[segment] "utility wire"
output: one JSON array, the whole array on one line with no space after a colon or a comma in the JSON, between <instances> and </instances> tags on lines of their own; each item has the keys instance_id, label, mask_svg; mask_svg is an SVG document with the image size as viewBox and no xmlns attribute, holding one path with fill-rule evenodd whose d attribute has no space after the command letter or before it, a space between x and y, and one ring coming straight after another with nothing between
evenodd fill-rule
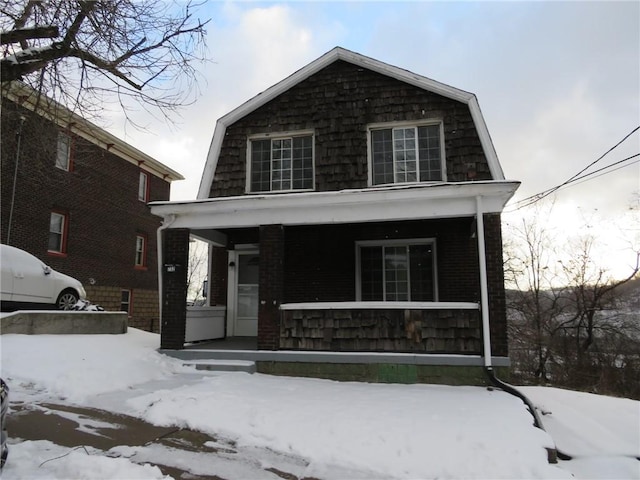
<instances>
[{"instance_id":1,"label":"utility wire","mask_svg":"<svg viewBox=\"0 0 640 480\"><path fill-rule=\"evenodd\" d=\"M515 203L514 210L517 210L533 204L543 199L549 195L569 184L583 178L587 177L592 174L580 175L583 173L594 165L615 149L637 131L640 130L640 126L637 126L623 138L599 157L567 180L560 184L538 193L525 198ZM632 156L591 173L596 173L619 163L621 163L637 156L638 154Z\"/></svg>"},{"instance_id":2,"label":"utility wire","mask_svg":"<svg viewBox=\"0 0 640 480\"><path fill-rule=\"evenodd\" d=\"M570 181L565 183L561 186L547 190L537 195L532 196L520 201L510 209L505 210L505 213L510 213L534 204L548 195L542 195L547 192L551 193L556 191L560 188L574 186L613 172L634 164L640 162L640 153L635 154L601 168L580 176L575 177ZM528 203L520 205L519 204L526 200L530 200ZM635 159L634 161L626 164L622 163ZM617 168L611 168L617 166Z\"/></svg>"}]
</instances>

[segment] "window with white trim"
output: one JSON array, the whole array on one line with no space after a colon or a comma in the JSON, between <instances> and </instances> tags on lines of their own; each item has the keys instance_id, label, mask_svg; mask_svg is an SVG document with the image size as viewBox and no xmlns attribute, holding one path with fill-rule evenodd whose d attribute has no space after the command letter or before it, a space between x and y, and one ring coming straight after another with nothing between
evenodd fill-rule
<instances>
[{"instance_id":1,"label":"window with white trim","mask_svg":"<svg viewBox=\"0 0 640 480\"><path fill-rule=\"evenodd\" d=\"M148 202L149 198L149 177L146 172L140 171L139 176L139 180L138 199L144 202Z\"/></svg>"},{"instance_id":2,"label":"window with white trim","mask_svg":"<svg viewBox=\"0 0 640 480\"><path fill-rule=\"evenodd\" d=\"M435 239L422 239L420 240L398 240L378 242L357 242L357 266L358 270L357 281L357 293L360 301L410 301L419 302L436 301L437 297L435 250Z\"/></svg>"},{"instance_id":3,"label":"window with white trim","mask_svg":"<svg viewBox=\"0 0 640 480\"><path fill-rule=\"evenodd\" d=\"M68 227L68 218L66 214L58 212L51 212L50 219L49 237L48 246L48 251L54 253L66 253L66 242Z\"/></svg>"},{"instance_id":4,"label":"window with white trim","mask_svg":"<svg viewBox=\"0 0 640 480\"><path fill-rule=\"evenodd\" d=\"M138 234L136 237L135 268L145 268L147 265L146 259L147 255L147 239L146 235Z\"/></svg>"},{"instance_id":5,"label":"window with white trim","mask_svg":"<svg viewBox=\"0 0 640 480\"><path fill-rule=\"evenodd\" d=\"M71 171L72 167L71 155L72 147L72 138L67 134L59 131L57 139L57 145L56 160L55 165L56 167L66 171Z\"/></svg>"},{"instance_id":6,"label":"window with white trim","mask_svg":"<svg viewBox=\"0 0 640 480\"><path fill-rule=\"evenodd\" d=\"M301 190L313 190L314 177L313 166L313 134L287 136L251 139L249 143L249 157L250 171L249 192L257 192Z\"/></svg>"},{"instance_id":7,"label":"window with white trim","mask_svg":"<svg viewBox=\"0 0 640 480\"><path fill-rule=\"evenodd\" d=\"M380 185L384 184L441 181L445 179L444 157L443 153L441 123L433 124L402 126L387 128L374 128L370 129L371 155L371 185Z\"/></svg>"}]
</instances>

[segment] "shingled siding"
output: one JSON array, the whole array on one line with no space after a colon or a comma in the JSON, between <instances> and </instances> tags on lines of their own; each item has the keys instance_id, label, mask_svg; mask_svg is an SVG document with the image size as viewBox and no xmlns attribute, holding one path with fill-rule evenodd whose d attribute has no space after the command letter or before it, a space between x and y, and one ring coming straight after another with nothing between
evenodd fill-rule
<instances>
[{"instance_id":1,"label":"shingled siding","mask_svg":"<svg viewBox=\"0 0 640 480\"><path fill-rule=\"evenodd\" d=\"M394 310L390 309L380 310L349 310L283 310L280 331L280 348L297 350L364 351L379 352L383 351L404 352L464 354L480 354L482 345L480 315L478 310Z\"/></svg>"},{"instance_id":2,"label":"shingled siding","mask_svg":"<svg viewBox=\"0 0 640 480\"><path fill-rule=\"evenodd\" d=\"M218 197L244 195L246 186L247 139L249 135L310 130L315 131L315 191L333 191L350 188L366 188L368 184L367 155L367 124L402 121L443 120L444 128L447 181L491 180L491 175L477 132L467 105L343 61L337 61L246 116L227 128L209 197Z\"/></svg>"},{"instance_id":3,"label":"shingled siding","mask_svg":"<svg viewBox=\"0 0 640 480\"><path fill-rule=\"evenodd\" d=\"M326 225L286 227L284 236L285 252L284 303L356 301L356 242L368 240L435 238L439 301L460 302L478 302L480 298L479 273L476 239L472 238L473 228L473 218L465 218L360 224Z\"/></svg>"}]
</instances>

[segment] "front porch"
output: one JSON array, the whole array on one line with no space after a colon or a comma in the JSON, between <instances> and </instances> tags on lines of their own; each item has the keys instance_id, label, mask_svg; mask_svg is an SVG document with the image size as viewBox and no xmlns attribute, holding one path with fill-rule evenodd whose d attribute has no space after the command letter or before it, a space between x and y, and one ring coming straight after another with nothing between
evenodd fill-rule
<instances>
[{"instance_id":1,"label":"front porch","mask_svg":"<svg viewBox=\"0 0 640 480\"><path fill-rule=\"evenodd\" d=\"M453 368L464 383L483 383L483 367L508 365L499 212L515 186L504 181L348 191L209 199L190 203L167 203L152 205L153 210L165 218L160 231L162 311L161 351L183 359L208 359L255 361L259 372L381 381L390 378L452 383L449 373ZM189 236L210 242L208 302L221 312L215 330L227 340L204 344L192 342L185 303ZM255 341L237 340L248 335ZM467 369L475 380L468 381Z\"/></svg>"}]
</instances>

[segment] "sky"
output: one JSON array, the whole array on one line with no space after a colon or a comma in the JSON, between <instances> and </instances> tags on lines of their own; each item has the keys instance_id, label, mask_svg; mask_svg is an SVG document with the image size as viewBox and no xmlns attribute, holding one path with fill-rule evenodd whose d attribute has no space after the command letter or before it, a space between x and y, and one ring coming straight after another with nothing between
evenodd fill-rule
<instances>
[{"instance_id":1,"label":"sky","mask_svg":"<svg viewBox=\"0 0 640 480\"><path fill-rule=\"evenodd\" d=\"M189 428L215 438L215 444L194 452L178 444L144 440L103 450L86 440L86 448L65 447L59 432L45 430L48 440L21 440L9 429L9 456L3 472L5 478L54 479L167 479L155 465L162 464L188 470L193 475L218 475L229 480L285 478L270 468L291 474L291 478L350 479L563 479L640 479L638 422L640 414L639 401L543 387L525 387L525 392L540 411L545 431L534 427L532 417L521 400L500 390L469 386L348 382L233 372L198 371L179 360L158 353L159 335L131 328L124 335L1 335L2 376L10 385L11 417L34 411L76 422L80 431L98 436L121 425L100 416L93 417L85 410L75 415L73 407L89 407L132 416L156 425ZM549 465L545 448L554 446L574 459Z\"/></svg>"},{"instance_id":2,"label":"sky","mask_svg":"<svg viewBox=\"0 0 640 480\"><path fill-rule=\"evenodd\" d=\"M197 12L202 19L208 18L207 39L210 62L201 67L200 95L195 103L183 109L173 126L149 117L140 122L148 127L146 133L127 127L117 112L113 112L108 130L186 176L186 180L173 183L171 200L195 199L216 120L338 45L342 47L476 94L506 178L523 182L506 211L504 222L515 224L532 215L531 209L517 209L517 201L559 185L595 161L640 124L640 2L401 2L358 1L354 2L205 2ZM629 208L640 188L640 163L638 158L622 163L619 170L564 188L548 199L554 201L553 210L543 218L565 238L590 232L602 242L600 253L611 269L622 276L636 257L630 254L628 240L640 233L631 229ZM604 167L640 152L640 130L588 170Z\"/></svg>"}]
</instances>

